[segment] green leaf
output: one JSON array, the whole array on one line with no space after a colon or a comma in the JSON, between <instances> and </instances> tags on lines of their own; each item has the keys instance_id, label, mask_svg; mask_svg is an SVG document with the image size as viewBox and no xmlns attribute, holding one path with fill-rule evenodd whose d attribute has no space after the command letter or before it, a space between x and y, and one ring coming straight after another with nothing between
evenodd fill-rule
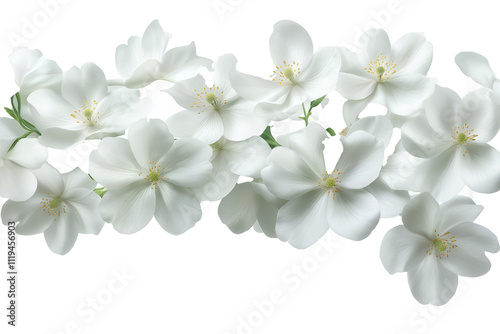
<instances>
[{"instance_id":1,"label":"green leaf","mask_svg":"<svg viewBox=\"0 0 500 334\"><path fill-rule=\"evenodd\" d=\"M336 135L335 131L331 128L330 127L325 130L332 136L335 136Z\"/></svg>"},{"instance_id":2,"label":"green leaf","mask_svg":"<svg viewBox=\"0 0 500 334\"><path fill-rule=\"evenodd\" d=\"M14 112L10 109L6 107L4 108L9 115L14 119L17 120L15 115Z\"/></svg>"},{"instance_id":3,"label":"green leaf","mask_svg":"<svg viewBox=\"0 0 500 334\"><path fill-rule=\"evenodd\" d=\"M262 138L266 141L271 148L273 148L281 145L276 141L271 132L271 127L269 126L267 126L263 133L259 136Z\"/></svg>"},{"instance_id":4,"label":"green leaf","mask_svg":"<svg viewBox=\"0 0 500 334\"><path fill-rule=\"evenodd\" d=\"M311 109L316 107L321 104L321 103L324 99L326 96L326 95L322 97L315 100L310 103L310 107Z\"/></svg>"},{"instance_id":5,"label":"green leaf","mask_svg":"<svg viewBox=\"0 0 500 334\"><path fill-rule=\"evenodd\" d=\"M21 98L19 92L18 92L10 98L12 106L12 109L6 108L4 108L10 116L18 122L22 128L31 133L35 133L39 135L42 135L39 131L34 125L27 121L22 118L21 113ZM12 145L11 150L13 147Z\"/></svg>"}]
</instances>

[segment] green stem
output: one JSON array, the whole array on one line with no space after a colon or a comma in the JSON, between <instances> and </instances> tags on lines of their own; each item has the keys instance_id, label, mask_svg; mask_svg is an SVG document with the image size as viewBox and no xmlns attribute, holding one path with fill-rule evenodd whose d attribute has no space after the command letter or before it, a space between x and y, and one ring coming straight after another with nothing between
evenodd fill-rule
<instances>
[{"instance_id":1,"label":"green stem","mask_svg":"<svg viewBox=\"0 0 500 334\"><path fill-rule=\"evenodd\" d=\"M9 152L13 149L20 140L28 137L28 136L34 132L35 131L30 131L21 136L16 139L10 147L8 151Z\"/></svg>"}]
</instances>

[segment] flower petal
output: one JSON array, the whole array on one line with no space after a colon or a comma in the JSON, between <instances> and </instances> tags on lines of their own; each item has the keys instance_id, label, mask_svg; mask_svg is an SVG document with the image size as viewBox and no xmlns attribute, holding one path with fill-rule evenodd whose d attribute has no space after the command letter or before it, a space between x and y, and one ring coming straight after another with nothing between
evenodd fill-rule
<instances>
[{"instance_id":1,"label":"flower petal","mask_svg":"<svg viewBox=\"0 0 500 334\"><path fill-rule=\"evenodd\" d=\"M359 76L353 74L341 72L338 78L337 89L340 94L345 98L351 100L359 100L363 99L367 97L374 92L377 85L376 80Z\"/></svg>"},{"instance_id":2,"label":"flower petal","mask_svg":"<svg viewBox=\"0 0 500 334\"><path fill-rule=\"evenodd\" d=\"M425 75L428 71L432 62L433 54L433 47L431 43L427 41L424 35L419 33L408 33L402 37L392 45L392 59L396 65L397 72L394 75L394 77L401 75L412 74L416 74L414 73Z\"/></svg>"},{"instance_id":3,"label":"flower petal","mask_svg":"<svg viewBox=\"0 0 500 334\"><path fill-rule=\"evenodd\" d=\"M198 92L202 91L206 84L204 79L201 75L197 75L192 78L175 83L170 89L165 91L172 96L177 103L184 108L189 110L193 107L193 103L196 99Z\"/></svg>"},{"instance_id":4,"label":"flower petal","mask_svg":"<svg viewBox=\"0 0 500 334\"><path fill-rule=\"evenodd\" d=\"M174 142L174 138L170 133L166 123L158 119L152 119L148 121L144 120L138 122L130 127L128 136L131 150L136 160L142 167L149 168L152 162L157 162L161 160L172 146Z\"/></svg>"},{"instance_id":5,"label":"flower petal","mask_svg":"<svg viewBox=\"0 0 500 334\"><path fill-rule=\"evenodd\" d=\"M48 157L48 153L47 148L41 145L36 138L27 138L19 141L16 145L11 151L6 154L5 159L12 161L23 167L31 169L38 169L46 162Z\"/></svg>"},{"instance_id":6,"label":"flower petal","mask_svg":"<svg viewBox=\"0 0 500 334\"><path fill-rule=\"evenodd\" d=\"M393 127L390 120L384 116L372 116L370 117L365 117L359 120L352 125L349 130L347 136L357 131L364 131L368 133L384 143L384 149L390 144L391 136L392 138Z\"/></svg>"},{"instance_id":7,"label":"flower petal","mask_svg":"<svg viewBox=\"0 0 500 334\"><path fill-rule=\"evenodd\" d=\"M132 152L128 141L123 138L104 138L100 143L97 150L93 151L90 155L89 162L89 171L93 178L99 183L109 189L118 189L126 186L132 183L142 180L143 177L139 175L142 168L138 165Z\"/></svg>"},{"instance_id":8,"label":"flower petal","mask_svg":"<svg viewBox=\"0 0 500 334\"><path fill-rule=\"evenodd\" d=\"M232 73L236 71L236 65L237 61L236 57L232 54L226 54L219 57L216 62L214 69L213 79L215 86L219 86L221 89L221 91L229 93L232 89L231 83L229 79Z\"/></svg>"},{"instance_id":9,"label":"flower petal","mask_svg":"<svg viewBox=\"0 0 500 334\"><path fill-rule=\"evenodd\" d=\"M357 241L364 239L369 236L378 223L380 218L380 209L379 204L376 198L366 190L360 189L355 190L351 189L343 189L336 194L334 199L329 198L327 215L329 225L336 233L345 238Z\"/></svg>"},{"instance_id":10,"label":"flower petal","mask_svg":"<svg viewBox=\"0 0 500 334\"><path fill-rule=\"evenodd\" d=\"M196 194L203 200L215 201L219 200L228 194L235 186L238 180L239 176L230 170L230 162L224 151L217 152L214 152L211 161L212 168L210 176L210 180L196 190Z\"/></svg>"},{"instance_id":11,"label":"flower petal","mask_svg":"<svg viewBox=\"0 0 500 334\"><path fill-rule=\"evenodd\" d=\"M271 56L275 65L282 65L284 61L289 64L293 63L294 61L299 64L302 68L306 67L309 63L313 54L313 44L310 36L306 30L300 25L292 21L286 20L282 20L274 25L274 29L269 41Z\"/></svg>"},{"instance_id":12,"label":"flower petal","mask_svg":"<svg viewBox=\"0 0 500 334\"><path fill-rule=\"evenodd\" d=\"M317 175L322 175L325 171L325 166L324 153L323 153L325 146L323 142L327 137L327 132L322 126L317 123L312 123L304 129L280 136L277 140L281 145L290 149L298 153L298 154L311 168Z\"/></svg>"},{"instance_id":13,"label":"flower petal","mask_svg":"<svg viewBox=\"0 0 500 334\"><path fill-rule=\"evenodd\" d=\"M306 68L302 69L302 72L298 78L300 86L307 92L309 100L315 100L331 92L336 86L339 74L340 64L341 59L336 47L326 47L319 50L312 56L312 60Z\"/></svg>"},{"instance_id":14,"label":"flower petal","mask_svg":"<svg viewBox=\"0 0 500 334\"><path fill-rule=\"evenodd\" d=\"M383 90L385 95L386 103L387 108L393 113L399 115L408 116L414 113L422 107L422 103L429 97L431 96L434 91L435 83L429 78L420 74L412 74L403 76L390 78L380 86Z\"/></svg>"},{"instance_id":15,"label":"flower petal","mask_svg":"<svg viewBox=\"0 0 500 334\"><path fill-rule=\"evenodd\" d=\"M50 165L50 164L46 163L40 168L32 172L37 177L38 187L43 190L45 196L45 192L49 192L53 195L57 196L61 195L65 187L61 173L57 169Z\"/></svg>"},{"instance_id":16,"label":"flower petal","mask_svg":"<svg viewBox=\"0 0 500 334\"><path fill-rule=\"evenodd\" d=\"M358 42L358 50L359 48L358 57L359 63L365 68L370 62L374 62L381 55L391 59L391 46L389 38L387 34L384 30L380 29L373 29L365 32L360 38Z\"/></svg>"},{"instance_id":17,"label":"flower petal","mask_svg":"<svg viewBox=\"0 0 500 334\"><path fill-rule=\"evenodd\" d=\"M34 194L37 187L37 180L32 172L8 160L3 160L3 166L0 166L0 196L15 201L24 201L30 198Z\"/></svg>"},{"instance_id":18,"label":"flower petal","mask_svg":"<svg viewBox=\"0 0 500 334\"><path fill-rule=\"evenodd\" d=\"M450 89L441 87L436 85L435 88L434 94L427 99L424 103L425 111L429 123L434 130L439 133L449 133L450 135L455 134L453 130L458 124L458 114L462 108L462 101L458 94Z\"/></svg>"},{"instance_id":19,"label":"flower petal","mask_svg":"<svg viewBox=\"0 0 500 334\"><path fill-rule=\"evenodd\" d=\"M487 59L483 56L479 54L472 52L462 52L457 54L455 58L456 63L464 74L480 84L491 89L493 88L493 84L495 80L495 76L491 68Z\"/></svg>"},{"instance_id":20,"label":"flower petal","mask_svg":"<svg viewBox=\"0 0 500 334\"><path fill-rule=\"evenodd\" d=\"M141 46L142 40L139 36L133 36L129 38L127 45L123 44L118 46L115 53L115 59L116 67L120 75L124 78L129 78L134 72L139 65L145 60L143 55Z\"/></svg>"},{"instance_id":21,"label":"flower petal","mask_svg":"<svg viewBox=\"0 0 500 334\"><path fill-rule=\"evenodd\" d=\"M401 140L404 147L407 152L416 157L423 158L432 158L442 153L447 149L456 145L452 141L449 134L447 135L441 132L436 132L430 125L424 113L411 118L401 127Z\"/></svg>"},{"instance_id":22,"label":"flower petal","mask_svg":"<svg viewBox=\"0 0 500 334\"><path fill-rule=\"evenodd\" d=\"M288 202L279 210L276 225L276 234L280 240L289 242L293 247L301 249L309 247L321 238L328 230L327 213L328 202L330 199L323 191L317 190L312 190L295 199Z\"/></svg>"},{"instance_id":23,"label":"flower petal","mask_svg":"<svg viewBox=\"0 0 500 334\"><path fill-rule=\"evenodd\" d=\"M478 89L466 95L463 99L463 107L458 115L459 123L456 125L467 126L474 131L471 133L477 135L474 141L485 143L493 139L497 134L500 128L499 107L493 103L488 92L485 92L484 89Z\"/></svg>"},{"instance_id":24,"label":"flower petal","mask_svg":"<svg viewBox=\"0 0 500 334\"><path fill-rule=\"evenodd\" d=\"M222 222L234 233L239 234L247 231L257 222L256 213L258 210L256 203L256 195L253 190L250 182L239 184L237 184L229 194L221 200L218 209L218 214Z\"/></svg>"},{"instance_id":25,"label":"flower petal","mask_svg":"<svg viewBox=\"0 0 500 334\"><path fill-rule=\"evenodd\" d=\"M280 198L290 200L306 194L313 189L317 188L317 184L321 179L301 157L294 151L284 147L275 147L272 151L268 159L269 166L263 169L261 173L265 184L268 188L270 192Z\"/></svg>"},{"instance_id":26,"label":"flower petal","mask_svg":"<svg viewBox=\"0 0 500 334\"><path fill-rule=\"evenodd\" d=\"M63 180L65 189L80 188L85 188L93 191L96 185L96 182L90 178L88 174L83 172L78 166L71 171L62 175Z\"/></svg>"},{"instance_id":27,"label":"flower petal","mask_svg":"<svg viewBox=\"0 0 500 334\"><path fill-rule=\"evenodd\" d=\"M20 89L21 96L25 96L37 89L47 88L59 91L62 78L61 70L55 62L44 58L41 52L38 50L26 49L22 48L17 50L9 56L9 60L13 68L15 76L15 82Z\"/></svg>"},{"instance_id":28,"label":"flower petal","mask_svg":"<svg viewBox=\"0 0 500 334\"><path fill-rule=\"evenodd\" d=\"M224 132L224 125L220 116L216 111L208 110L199 112L190 110L186 110L177 113L168 118L166 122L172 134L176 137L192 137L200 140L208 144L212 144L221 138Z\"/></svg>"},{"instance_id":29,"label":"flower petal","mask_svg":"<svg viewBox=\"0 0 500 334\"><path fill-rule=\"evenodd\" d=\"M49 227L53 221L53 218L43 211L40 202L40 194L36 194L28 200L21 202L8 201L3 205L1 213L2 220L5 225L8 222L19 222L16 226L16 232L22 235L31 235L41 233Z\"/></svg>"},{"instance_id":30,"label":"flower petal","mask_svg":"<svg viewBox=\"0 0 500 334\"><path fill-rule=\"evenodd\" d=\"M20 126L18 122L13 119L9 118L2 117L1 119L0 117L0 140L6 140L13 141L17 138L25 134L25 130Z\"/></svg>"},{"instance_id":31,"label":"flower petal","mask_svg":"<svg viewBox=\"0 0 500 334\"><path fill-rule=\"evenodd\" d=\"M500 190L500 169L497 167L500 166L500 152L494 148L487 144L479 143L475 143L467 147L467 150L461 158L460 156L461 174L462 178L465 184L470 188L475 191L483 193L492 193Z\"/></svg>"},{"instance_id":32,"label":"flower petal","mask_svg":"<svg viewBox=\"0 0 500 334\"><path fill-rule=\"evenodd\" d=\"M115 230L124 234L131 234L137 232L145 227L151 220L155 212L156 200L156 195L155 190L148 186L136 182L127 187L115 190L109 190L102 199L99 207L102 218L107 222L112 224Z\"/></svg>"},{"instance_id":33,"label":"flower petal","mask_svg":"<svg viewBox=\"0 0 500 334\"><path fill-rule=\"evenodd\" d=\"M438 201L445 201L456 195L465 185L462 179L463 172L462 168L463 159L462 155L458 152L456 147L451 147L439 155L432 158L426 159L418 166L416 172L412 175L415 179L416 187L419 192L429 191Z\"/></svg>"},{"instance_id":34,"label":"flower petal","mask_svg":"<svg viewBox=\"0 0 500 334\"><path fill-rule=\"evenodd\" d=\"M436 218L439 212L439 203L428 193L423 193L414 197L404 208L401 215L404 226L411 232L422 236L430 240L434 240L434 233Z\"/></svg>"},{"instance_id":35,"label":"flower petal","mask_svg":"<svg viewBox=\"0 0 500 334\"><path fill-rule=\"evenodd\" d=\"M69 213L63 215L47 229L45 230L44 235L47 244L51 250L53 252L60 255L64 255L70 251L73 247L77 239L78 235L77 225L73 223L73 219Z\"/></svg>"},{"instance_id":36,"label":"flower petal","mask_svg":"<svg viewBox=\"0 0 500 334\"><path fill-rule=\"evenodd\" d=\"M160 160L160 164L164 167L165 173L169 183L184 187L199 187L206 183L209 179L212 167L209 160L212 155L212 149L207 145L195 139L189 138L184 138L176 140L166 155Z\"/></svg>"},{"instance_id":37,"label":"flower petal","mask_svg":"<svg viewBox=\"0 0 500 334\"><path fill-rule=\"evenodd\" d=\"M419 266L424 260L427 255L425 251L429 242L427 239L420 235L409 232L402 224L393 228L386 233L381 244L380 255L381 260L385 268L391 275L398 272L407 272Z\"/></svg>"},{"instance_id":38,"label":"flower petal","mask_svg":"<svg viewBox=\"0 0 500 334\"><path fill-rule=\"evenodd\" d=\"M196 48L194 42L192 42L188 45L174 48L171 49L163 55L160 65L161 78L157 78L172 82L176 82L193 77L199 73L202 67L211 67L212 61L206 58L200 57L196 55Z\"/></svg>"},{"instance_id":39,"label":"flower petal","mask_svg":"<svg viewBox=\"0 0 500 334\"><path fill-rule=\"evenodd\" d=\"M255 104L252 102L244 101L240 98L240 102L231 104L231 106L223 108L219 112L220 117L224 125L224 131L223 136L228 139L234 141L238 141L245 140L252 136L258 136L263 132L269 123L269 119L255 114L254 111Z\"/></svg>"},{"instance_id":40,"label":"flower petal","mask_svg":"<svg viewBox=\"0 0 500 334\"><path fill-rule=\"evenodd\" d=\"M69 205L75 212L73 224L78 225L78 233L91 234L98 235L104 226L104 221L101 217L98 208L101 198L95 193L92 190L88 195L72 201Z\"/></svg>"},{"instance_id":41,"label":"flower petal","mask_svg":"<svg viewBox=\"0 0 500 334\"><path fill-rule=\"evenodd\" d=\"M78 143L82 143L88 135L88 129L87 127L77 130L67 129L59 127L52 127L42 130L42 136L38 137L39 142L45 146L52 148L61 149L61 150L69 148L74 145Z\"/></svg>"},{"instance_id":42,"label":"flower petal","mask_svg":"<svg viewBox=\"0 0 500 334\"><path fill-rule=\"evenodd\" d=\"M417 301L422 304L430 304L438 306L445 304L452 298L456 291L458 284L458 276L447 269L446 268L439 259L433 256L427 256L420 266L408 272L408 281L412 294Z\"/></svg>"},{"instance_id":43,"label":"flower petal","mask_svg":"<svg viewBox=\"0 0 500 334\"><path fill-rule=\"evenodd\" d=\"M165 33L158 21L159 20L153 20L146 29L143 35L142 40L142 49L145 57L152 59L160 60L167 46L169 39L169 34Z\"/></svg>"},{"instance_id":44,"label":"flower petal","mask_svg":"<svg viewBox=\"0 0 500 334\"><path fill-rule=\"evenodd\" d=\"M466 222L473 222L479 215L482 211L484 207L480 205L476 205L473 200L468 197L462 196L454 196L452 199L441 204L437 221L439 222L437 228L442 234L448 231L457 225Z\"/></svg>"},{"instance_id":45,"label":"flower petal","mask_svg":"<svg viewBox=\"0 0 500 334\"><path fill-rule=\"evenodd\" d=\"M484 227L473 223L463 223L453 227L450 231L450 236L454 236L457 240L456 245L446 256L441 259L446 268L457 275L469 277L476 277L484 275L490 270L491 264L484 252L488 249L498 253L499 247L498 239L491 231Z\"/></svg>"},{"instance_id":46,"label":"flower petal","mask_svg":"<svg viewBox=\"0 0 500 334\"><path fill-rule=\"evenodd\" d=\"M408 191L396 190L393 189L388 186L387 183L380 178L378 178L368 186L365 189L373 195L377 200L380 206L381 218L386 218L395 217L401 214L403 207L409 202L410 198Z\"/></svg>"},{"instance_id":47,"label":"flower petal","mask_svg":"<svg viewBox=\"0 0 500 334\"><path fill-rule=\"evenodd\" d=\"M276 81L267 80L239 72L235 71L230 74L230 80L233 88L239 95L248 100L258 102L263 101L277 103L283 103L291 89L291 85L281 85Z\"/></svg>"},{"instance_id":48,"label":"flower petal","mask_svg":"<svg viewBox=\"0 0 500 334\"><path fill-rule=\"evenodd\" d=\"M290 91L288 95L283 103L270 103L262 102L256 105L255 110L256 114L260 116L265 117L272 120L283 120L290 117L294 117L300 115L302 108L299 107L302 103L306 102L307 98L307 92L299 86L293 86Z\"/></svg>"},{"instance_id":49,"label":"flower petal","mask_svg":"<svg viewBox=\"0 0 500 334\"><path fill-rule=\"evenodd\" d=\"M234 173L243 176L258 178L260 177L261 170L266 166L266 160L271 152L269 145L260 137L255 136L243 141L235 142L227 141L225 142L222 153L228 162L228 168Z\"/></svg>"},{"instance_id":50,"label":"flower petal","mask_svg":"<svg viewBox=\"0 0 500 334\"><path fill-rule=\"evenodd\" d=\"M160 79L160 63L155 59L149 59L140 64L130 76L124 83L125 87L130 88L143 88L147 86L153 82Z\"/></svg>"},{"instance_id":51,"label":"flower petal","mask_svg":"<svg viewBox=\"0 0 500 334\"><path fill-rule=\"evenodd\" d=\"M197 199L192 190L166 183L161 183L159 186L159 194L156 199L156 206L155 217L157 221L164 230L172 234L177 235L181 234L194 226L196 222L200 220L202 216L202 213L199 200Z\"/></svg>"},{"instance_id":52,"label":"flower petal","mask_svg":"<svg viewBox=\"0 0 500 334\"><path fill-rule=\"evenodd\" d=\"M342 141L343 151L335 168L342 173L339 178L342 182L341 186L346 188L355 189L364 188L375 180L379 175L382 165L384 157L384 148L383 143L367 133L363 131L356 131Z\"/></svg>"},{"instance_id":53,"label":"flower petal","mask_svg":"<svg viewBox=\"0 0 500 334\"><path fill-rule=\"evenodd\" d=\"M77 123L77 120L71 116L75 110L75 106L71 104L60 95L51 90L45 89L40 89L30 94L27 99L30 104L36 109L36 113L33 109L31 113L35 115L37 129L43 133L44 130L51 127L63 127L69 130L77 130L82 128L83 123Z\"/></svg>"},{"instance_id":54,"label":"flower petal","mask_svg":"<svg viewBox=\"0 0 500 334\"><path fill-rule=\"evenodd\" d=\"M86 109L85 102L92 107L93 105L93 100L98 102L108 93L108 88L104 72L96 65L92 63L86 63L81 68L73 67L64 74L61 88L62 96L76 108L82 106L81 112ZM74 109L68 111L72 112Z\"/></svg>"}]
</instances>

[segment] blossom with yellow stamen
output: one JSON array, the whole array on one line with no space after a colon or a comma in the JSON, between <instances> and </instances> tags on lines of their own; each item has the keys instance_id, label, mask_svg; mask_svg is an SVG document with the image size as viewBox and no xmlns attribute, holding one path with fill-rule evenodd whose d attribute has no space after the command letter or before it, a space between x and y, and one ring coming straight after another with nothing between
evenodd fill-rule
<instances>
[{"instance_id":1,"label":"blossom with yellow stamen","mask_svg":"<svg viewBox=\"0 0 500 334\"><path fill-rule=\"evenodd\" d=\"M497 237L490 230L473 222L479 215L484 207L474 203L469 197L457 196L440 205L429 193L422 193L411 200L404 208L402 214L403 225L397 226L388 231L383 239L380 251L380 258L387 271L391 274L399 272L407 272L411 291L416 300L423 304L443 305L449 301L455 293L458 283L458 276L475 277L486 274L489 270L491 265L484 252L496 253L500 249Z\"/></svg>"}]
</instances>

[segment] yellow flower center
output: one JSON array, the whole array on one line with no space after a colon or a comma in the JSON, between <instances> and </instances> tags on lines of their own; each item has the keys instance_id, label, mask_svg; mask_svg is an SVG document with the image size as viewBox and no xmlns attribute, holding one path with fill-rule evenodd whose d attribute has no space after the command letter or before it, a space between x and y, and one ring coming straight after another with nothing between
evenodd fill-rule
<instances>
[{"instance_id":1,"label":"yellow flower center","mask_svg":"<svg viewBox=\"0 0 500 334\"><path fill-rule=\"evenodd\" d=\"M95 112L98 104L98 103L95 99L91 104L85 100L78 110L72 112L71 117L75 118L77 123L82 124L86 124L91 126L97 123L100 118L100 112Z\"/></svg>"},{"instance_id":2,"label":"yellow flower center","mask_svg":"<svg viewBox=\"0 0 500 334\"><path fill-rule=\"evenodd\" d=\"M466 147L476 140L475 139L478 135L474 133L474 129L471 129L469 125L465 122L463 126L455 126L454 129L455 134L450 136L454 139L454 143L457 144L457 148L464 147ZM464 156L468 153L466 149L465 148L462 154Z\"/></svg>"},{"instance_id":3,"label":"yellow flower center","mask_svg":"<svg viewBox=\"0 0 500 334\"><path fill-rule=\"evenodd\" d=\"M301 72L301 70L298 63L294 61L292 63L288 63L285 61L283 61L283 65L276 66L276 70L274 70L272 75L270 75L273 81L277 81L281 85L292 84L296 84L296 78Z\"/></svg>"},{"instance_id":4,"label":"yellow flower center","mask_svg":"<svg viewBox=\"0 0 500 334\"><path fill-rule=\"evenodd\" d=\"M446 234L441 235L434 229L435 237L427 246L426 254L431 255L435 254L436 258L441 259L445 257L448 257L452 250L457 247L456 242L456 238L453 236L449 236L449 232L444 233Z\"/></svg>"},{"instance_id":5,"label":"yellow flower center","mask_svg":"<svg viewBox=\"0 0 500 334\"><path fill-rule=\"evenodd\" d=\"M396 64L392 60L388 60L381 52L377 57L375 61L370 62L367 67L364 68L364 70L371 74L375 75L378 81L378 82L382 83L389 79L392 75L396 73Z\"/></svg>"},{"instance_id":6,"label":"yellow flower center","mask_svg":"<svg viewBox=\"0 0 500 334\"><path fill-rule=\"evenodd\" d=\"M339 191L340 190L344 189L340 187L341 180L339 180L339 176L343 173L338 169L335 169L330 175L326 170L322 175L322 181L318 182L317 186L321 188L324 192L328 192L328 195L331 195L334 200L335 196Z\"/></svg>"},{"instance_id":7,"label":"yellow flower center","mask_svg":"<svg viewBox=\"0 0 500 334\"><path fill-rule=\"evenodd\" d=\"M224 99L224 91L218 86L213 85L212 87L206 86L200 91L193 89L197 95L190 107L199 110L198 113L199 115L203 112L211 110L214 111L219 111L223 105L227 104L227 100Z\"/></svg>"},{"instance_id":8,"label":"yellow flower center","mask_svg":"<svg viewBox=\"0 0 500 334\"><path fill-rule=\"evenodd\" d=\"M145 180L140 183L142 184L151 185L151 189L158 189L157 187L159 183L163 180L168 180L168 178L164 176L164 167L163 167L156 162L150 161L149 163L148 174L142 179ZM141 172L138 176L142 176L145 174Z\"/></svg>"},{"instance_id":9,"label":"yellow flower center","mask_svg":"<svg viewBox=\"0 0 500 334\"><path fill-rule=\"evenodd\" d=\"M56 222L57 218L61 216L61 211L64 215L66 213L64 204L59 196L53 196L49 193L46 193L47 196L42 198L40 203L42 206L42 211L48 214L50 218L51 217L54 217L53 221Z\"/></svg>"}]
</instances>

